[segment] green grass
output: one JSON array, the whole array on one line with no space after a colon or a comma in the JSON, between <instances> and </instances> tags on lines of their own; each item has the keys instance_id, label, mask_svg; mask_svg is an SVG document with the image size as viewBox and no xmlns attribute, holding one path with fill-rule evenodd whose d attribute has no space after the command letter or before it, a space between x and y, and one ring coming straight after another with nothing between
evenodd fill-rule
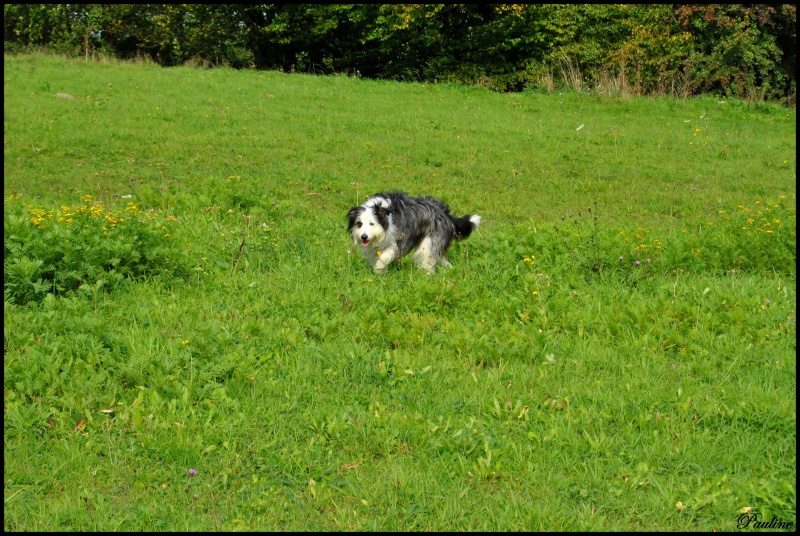
<instances>
[{"instance_id":1,"label":"green grass","mask_svg":"<svg viewBox=\"0 0 800 536\"><path fill-rule=\"evenodd\" d=\"M44 56L4 56L4 529L14 530L734 530L743 507L794 524L796 509L796 111L769 105L707 99L612 99L583 94L500 94L474 88L218 69L160 68L149 64L91 63ZM478 232L448 252L454 267L429 277L404 258L379 277L348 251L345 212L370 194L392 188L444 198L456 214L477 213L485 219Z\"/></svg>"}]
</instances>

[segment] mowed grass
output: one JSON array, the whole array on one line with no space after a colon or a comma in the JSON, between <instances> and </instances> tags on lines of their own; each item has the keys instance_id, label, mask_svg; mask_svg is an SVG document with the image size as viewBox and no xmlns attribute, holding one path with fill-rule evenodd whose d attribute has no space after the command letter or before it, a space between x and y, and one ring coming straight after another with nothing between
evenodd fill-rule
<instances>
[{"instance_id":1,"label":"mowed grass","mask_svg":"<svg viewBox=\"0 0 800 536\"><path fill-rule=\"evenodd\" d=\"M23 530L733 530L744 508L793 524L796 513L796 111L715 98L617 100L586 94L500 94L473 88L220 69L160 68L149 64L91 63L44 56L4 56L4 529ZM453 268L429 277L404 258L378 277L349 250L345 213L372 193L395 189L444 198L456 214L481 214L481 230L450 250Z\"/></svg>"}]
</instances>

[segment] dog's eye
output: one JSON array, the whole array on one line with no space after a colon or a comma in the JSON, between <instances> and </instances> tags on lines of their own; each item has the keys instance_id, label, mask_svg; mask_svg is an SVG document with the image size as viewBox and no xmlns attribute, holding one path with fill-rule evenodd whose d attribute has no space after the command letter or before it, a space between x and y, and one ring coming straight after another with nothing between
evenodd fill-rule
<instances>
[{"instance_id":1,"label":"dog's eye","mask_svg":"<svg viewBox=\"0 0 800 536\"><path fill-rule=\"evenodd\" d=\"M360 221L356 223L356 227L359 228L363 227L362 226L362 221L361 223Z\"/></svg>"}]
</instances>

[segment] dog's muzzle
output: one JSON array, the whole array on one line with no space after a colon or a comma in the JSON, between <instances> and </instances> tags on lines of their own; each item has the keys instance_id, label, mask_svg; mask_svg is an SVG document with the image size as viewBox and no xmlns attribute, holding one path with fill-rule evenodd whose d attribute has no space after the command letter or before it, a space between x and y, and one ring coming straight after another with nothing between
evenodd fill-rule
<instances>
[{"instance_id":1,"label":"dog's muzzle","mask_svg":"<svg viewBox=\"0 0 800 536\"><path fill-rule=\"evenodd\" d=\"M369 245L369 242L367 234L363 234L360 236L361 240L361 245L365 247Z\"/></svg>"}]
</instances>

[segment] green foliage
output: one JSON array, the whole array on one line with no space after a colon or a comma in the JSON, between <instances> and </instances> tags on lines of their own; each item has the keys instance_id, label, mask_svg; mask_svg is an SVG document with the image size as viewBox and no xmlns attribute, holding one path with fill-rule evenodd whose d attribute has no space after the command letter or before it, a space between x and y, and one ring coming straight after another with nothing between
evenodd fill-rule
<instances>
[{"instance_id":1,"label":"green foliage","mask_svg":"<svg viewBox=\"0 0 800 536\"><path fill-rule=\"evenodd\" d=\"M738 97L749 96L759 90L769 97L788 88L791 75L781 69L782 56L792 52L780 50L776 38L776 24L783 14L790 15L786 10L777 11L775 7L767 5L746 6L742 5L688 5L677 8L678 21L693 37L695 48L687 59L689 77L696 92L721 91L725 94Z\"/></svg>"},{"instance_id":2,"label":"green foliage","mask_svg":"<svg viewBox=\"0 0 800 536\"><path fill-rule=\"evenodd\" d=\"M170 238L166 224L176 221L171 215L163 218L153 211L143 211L129 201L124 207L117 203L110 207L101 202L92 202L91 194L80 197L85 204L48 210L21 201L20 197L11 195L4 200L4 285L5 299L23 303L40 300L50 292L60 294L78 289L114 288L126 278L179 277L187 275L185 251L181 252Z\"/></svg>"},{"instance_id":3,"label":"green foliage","mask_svg":"<svg viewBox=\"0 0 800 536\"><path fill-rule=\"evenodd\" d=\"M564 88L616 94L668 94L682 97L705 93L760 100L788 100L792 104L796 89L795 69L796 11L795 5L727 5L461 4L329 4L196 5L192 4L46 5L5 4L4 9L4 39L7 52L41 45L60 52L89 56L99 52L125 59L148 57L162 65L228 65L234 67L278 68L290 72L362 74L369 77L469 83L504 91Z\"/></svg>"},{"instance_id":4,"label":"green foliage","mask_svg":"<svg viewBox=\"0 0 800 536\"><path fill-rule=\"evenodd\" d=\"M584 92L503 94L474 87L221 69L165 68L143 62L87 61L42 55L5 56L4 529L25 530L368 530L372 531L735 530L740 512L753 511L793 523L796 508L796 112L779 105L714 98L603 98ZM344 215L369 194L393 188L444 198L456 214L481 214L481 228L447 253L454 266L428 276L405 257L378 277L352 252ZM402 21L403 7L367 7Z\"/></svg>"},{"instance_id":5,"label":"green foliage","mask_svg":"<svg viewBox=\"0 0 800 536\"><path fill-rule=\"evenodd\" d=\"M662 235L638 226L627 229L616 229L602 222L596 205L565 217L550 230L544 230L524 239L523 243L535 243L544 253L537 258L553 266L563 263L575 263L586 277L601 276L605 273L616 274L624 279L680 271L709 272L721 275L744 271L755 272L774 272L796 277L796 208L786 205L786 195L774 200L756 200L746 206L742 204L730 212L723 210L708 215L706 221ZM535 264L531 257L527 262Z\"/></svg>"}]
</instances>

